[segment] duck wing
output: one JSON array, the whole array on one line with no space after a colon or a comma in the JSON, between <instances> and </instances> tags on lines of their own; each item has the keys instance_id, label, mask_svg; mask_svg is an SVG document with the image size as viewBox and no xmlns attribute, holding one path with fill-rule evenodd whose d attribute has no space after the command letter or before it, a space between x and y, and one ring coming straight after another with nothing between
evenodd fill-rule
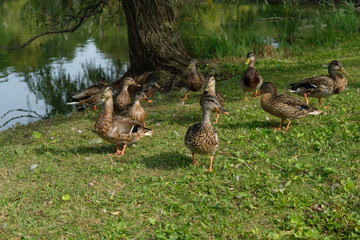
<instances>
[{"instance_id":1,"label":"duck wing","mask_svg":"<svg viewBox=\"0 0 360 240\"><path fill-rule=\"evenodd\" d=\"M309 78L307 78L301 81L294 83L290 84L290 89L288 90L294 92L311 93L315 93L320 91L324 91L326 89L327 91L332 90L333 86L334 86L334 82L332 78L324 75L325 76L317 76Z\"/></svg>"}]
</instances>

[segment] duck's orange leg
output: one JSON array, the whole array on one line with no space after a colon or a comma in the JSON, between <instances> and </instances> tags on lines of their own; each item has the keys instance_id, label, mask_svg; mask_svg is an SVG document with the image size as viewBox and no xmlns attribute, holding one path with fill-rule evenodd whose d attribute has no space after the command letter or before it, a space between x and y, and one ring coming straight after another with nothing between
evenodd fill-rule
<instances>
[{"instance_id":1,"label":"duck's orange leg","mask_svg":"<svg viewBox=\"0 0 360 240\"><path fill-rule=\"evenodd\" d=\"M213 164L213 160L214 156L212 154L210 157L210 164L209 169L204 170L207 172L212 172L213 171L212 164Z\"/></svg>"},{"instance_id":2,"label":"duck's orange leg","mask_svg":"<svg viewBox=\"0 0 360 240\"><path fill-rule=\"evenodd\" d=\"M308 104L309 104L309 101L306 93L304 93L303 96L305 100L305 103Z\"/></svg>"},{"instance_id":3,"label":"duck's orange leg","mask_svg":"<svg viewBox=\"0 0 360 240\"><path fill-rule=\"evenodd\" d=\"M329 106L323 106L322 103L322 98L318 98L319 105L320 109L321 107L324 108L329 108Z\"/></svg>"},{"instance_id":4,"label":"duck's orange leg","mask_svg":"<svg viewBox=\"0 0 360 240\"><path fill-rule=\"evenodd\" d=\"M282 118L279 126L280 127L271 127L271 129L280 130L282 129L282 126L284 121Z\"/></svg>"},{"instance_id":5,"label":"duck's orange leg","mask_svg":"<svg viewBox=\"0 0 360 240\"><path fill-rule=\"evenodd\" d=\"M192 153L192 163L195 165L199 165L199 164L195 159L195 153Z\"/></svg>"},{"instance_id":6,"label":"duck's orange leg","mask_svg":"<svg viewBox=\"0 0 360 240\"><path fill-rule=\"evenodd\" d=\"M287 131L288 130L291 123L291 121L289 119L286 127L284 131Z\"/></svg>"},{"instance_id":7,"label":"duck's orange leg","mask_svg":"<svg viewBox=\"0 0 360 240\"><path fill-rule=\"evenodd\" d=\"M249 101L246 95L248 94L246 93L248 92L244 91L244 101L247 102Z\"/></svg>"},{"instance_id":8,"label":"duck's orange leg","mask_svg":"<svg viewBox=\"0 0 360 240\"><path fill-rule=\"evenodd\" d=\"M92 111L97 111L97 106L95 105L93 105L92 109L94 110Z\"/></svg>"},{"instance_id":9,"label":"duck's orange leg","mask_svg":"<svg viewBox=\"0 0 360 240\"><path fill-rule=\"evenodd\" d=\"M120 157L124 155L126 147L127 147L127 143L126 145L125 143L122 150L120 150L119 145L116 145L116 152L113 154L112 155L120 156Z\"/></svg>"},{"instance_id":10,"label":"duck's orange leg","mask_svg":"<svg viewBox=\"0 0 360 240\"><path fill-rule=\"evenodd\" d=\"M181 99L185 101L188 100L188 96L189 90L186 90L185 95L185 96Z\"/></svg>"}]
</instances>

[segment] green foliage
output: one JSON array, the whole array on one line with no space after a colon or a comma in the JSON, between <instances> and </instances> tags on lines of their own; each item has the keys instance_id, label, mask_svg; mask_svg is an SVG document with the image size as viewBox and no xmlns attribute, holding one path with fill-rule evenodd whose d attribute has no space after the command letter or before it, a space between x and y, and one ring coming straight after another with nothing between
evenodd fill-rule
<instances>
[{"instance_id":1,"label":"green foliage","mask_svg":"<svg viewBox=\"0 0 360 240\"><path fill-rule=\"evenodd\" d=\"M238 82L245 67L240 58L231 63L221 61L216 73L218 91L222 93L226 101L225 107L231 114L220 117L220 122L214 126L218 131L221 143L214 160L214 173L204 172L209 163L209 156L197 156L200 166L191 165L191 156L182 141L188 125L201 120L199 93L191 93L188 102L182 105L180 98L184 95L180 91L167 94L155 94L152 104L143 104L148 113L147 126L154 130L154 135L129 146L122 158L108 154L115 151L115 146L102 140L93 132L95 120L100 112L86 111L64 116L58 116L24 126L18 126L0 133L0 239L20 238L37 239L47 238L56 239L292 239L358 239L360 234L359 189L360 164L359 159L359 118L360 106L358 57L359 45L353 46L335 48L330 51L319 50L296 57L276 59L258 59L257 68L265 80L273 82L282 93L288 84L306 77L326 73L326 67L321 66L339 57L349 74L349 90L324 100L330 108L324 110L327 114L309 117L293 121L289 131L285 133L269 129L279 123L278 119L264 112L259 105L259 98L244 104ZM316 105L316 99L310 99L310 103Z\"/></svg>"},{"instance_id":2,"label":"green foliage","mask_svg":"<svg viewBox=\"0 0 360 240\"><path fill-rule=\"evenodd\" d=\"M355 11L353 2L345 0L337 4L332 1L323 1L316 5L301 4L300 0L283 0L281 4L270 4L266 1L263 3L249 4L242 2L231 2L227 1L211 2L196 1L192 4L182 5L184 4L175 5L177 7L180 30L187 48L196 56L209 58L213 57L242 56L250 50L255 51L258 55L269 56L274 56L278 53L300 53L305 49L309 50L320 47L332 47L352 39L359 39L358 30L360 23L360 15Z\"/></svg>"}]
</instances>

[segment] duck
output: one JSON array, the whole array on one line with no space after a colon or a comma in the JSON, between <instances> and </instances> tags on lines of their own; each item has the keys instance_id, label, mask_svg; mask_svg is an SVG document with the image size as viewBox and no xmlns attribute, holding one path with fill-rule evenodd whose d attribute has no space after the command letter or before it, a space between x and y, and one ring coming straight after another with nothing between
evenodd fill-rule
<instances>
[{"instance_id":1,"label":"duck","mask_svg":"<svg viewBox=\"0 0 360 240\"><path fill-rule=\"evenodd\" d=\"M74 101L66 103L69 105L82 105L91 106L94 111L98 110L97 109L97 105L101 104L101 97L106 86L108 85L105 78L101 78L101 80L99 80L98 84L94 85L91 86L80 92L79 92L72 96L72 98Z\"/></svg>"},{"instance_id":2,"label":"duck","mask_svg":"<svg viewBox=\"0 0 360 240\"><path fill-rule=\"evenodd\" d=\"M209 95L215 96L221 107L224 107L225 103L225 101L221 94L215 90L216 85L216 81L213 75L212 77L210 77L206 85L206 87L204 91L201 95L200 100L200 105L204 105L202 104L205 99L206 96ZM215 124L218 123L220 112L216 111L215 111L216 115L216 119L213 123Z\"/></svg>"},{"instance_id":3,"label":"duck","mask_svg":"<svg viewBox=\"0 0 360 240\"><path fill-rule=\"evenodd\" d=\"M285 120L288 121L284 131L288 130L290 126L291 120L305 117L309 115L317 115L323 112L316 108L301 101L293 97L286 94L279 94L275 86L270 82L264 82L261 86L259 91L253 94L253 97L258 97L256 96L262 95L260 102L260 104L263 110L281 119L279 127L272 128L278 130L282 130L282 126Z\"/></svg>"},{"instance_id":4,"label":"duck","mask_svg":"<svg viewBox=\"0 0 360 240\"><path fill-rule=\"evenodd\" d=\"M123 115L141 123L143 127L146 127L145 121L147 117L146 111L144 109L141 105L141 102L142 100L151 101L150 99L147 99L146 93L142 91L137 93L136 93L134 97L133 103L132 103L125 107L125 108L122 115Z\"/></svg>"},{"instance_id":5,"label":"duck","mask_svg":"<svg viewBox=\"0 0 360 240\"><path fill-rule=\"evenodd\" d=\"M145 136L152 136L153 132L150 129L144 128L140 122L124 116L116 115L114 113L113 95L110 87L106 87L102 96L102 100L104 103L104 107L102 113L98 117L95 124L95 132L103 139L107 141L116 145L116 151L113 155L123 156L125 152L126 148L129 143L135 142L139 140Z\"/></svg>"},{"instance_id":6,"label":"duck","mask_svg":"<svg viewBox=\"0 0 360 240\"><path fill-rule=\"evenodd\" d=\"M197 60L192 60L187 68L190 69L190 73L188 77L185 82L185 87L186 89L185 96L181 99L185 101L188 100L189 91L197 92L200 91L204 84L205 80L203 76L199 73L198 72L196 68Z\"/></svg>"},{"instance_id":7,"label":"duck","mask_svg":"<svg viewBox=\"0 0 360 240\"><path fill-rule=\"evenodd\" d=\"M244 95L244 101L247 102L249 101L247 97L247 92L253 91L257 92L261 85L263 81L263 80L260 74L256 71L255 66L255 55L252 51L247 54L247 59L245 63L248 66L241 79L240 80L240 87L243 91Z\"/></svg>"},{"instance_id":8,"label":"duck","mask_svg":"<svg viewBox=\"0 0 360 240\"><path fill-rule=\"evenodd\" d=\"M150 102L152 102L150 98L153 97L154 93L154 87L156 88L160 88L160 85L155 81L151 81L147 83L146 82L143 86L142 84L142 89L141 91L145 92L145 101Z\"/></svg>"},{"instance_id":9,"label":"duck","mask_svg":"<svg viewBox=\"0 0 360 240\"><path fill-rule=\"evenodd\" d=\"M197 123L190 125L185 135L184 142L186 147L191 151L192 155L192 164L199 165L195 158L195 154L210 155L210 163L209 168L204 171L213 172L213 163L214 155L219 146L220 141L217 133L216 129L212 126L210 118L211 112L215 110L219 111L224 114L229 114L226 110L222 108L216 96L210 95L206 95L201 103L202 107L202 121Z\"/></svg>"},{"instance_id":10,"label":"duck","mask_svg":"<svg viewBox=\"0 0 360 240\"><path fill-rule=\"evenodd\" d=\"M115 98L114 107L115 113L119 114L127 105L131 103L131 101L130 94L128 90L129 86L134 86L138 87L142 86L138 84L134 79L130 77L126 77L123 81L121 90Z\"/></svg>"},{"instance_id":11,"label":"duck","mask_svg":"<svg viewBox=\"0 0 360 240\"><path fill-rule=\"evenodd\" d=\"M292 92L304 97L306 103L309 103L308 97L318 98L319 106L322 107L322 98L326 98L332 95L342 93L347 87L348 81L340 72L348 74L344 68L341 62L337 60L332 60L328 65L328 71L329 75L321 75L307 78L295 83L291 83L288 91Z\"/></svg>"}]
</instances>

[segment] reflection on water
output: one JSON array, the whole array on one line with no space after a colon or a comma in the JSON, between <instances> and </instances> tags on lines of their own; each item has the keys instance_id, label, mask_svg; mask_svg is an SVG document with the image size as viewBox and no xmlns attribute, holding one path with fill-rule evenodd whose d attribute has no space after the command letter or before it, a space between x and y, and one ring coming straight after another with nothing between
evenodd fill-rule
<instances>
[{"instance_id":1,"label":"reflection on water","mask_svg":"<svg viewBox=\"0 0 360 240\"><path fill-rule=\"evenodd\" d=\"M109 80L115 79L125 72L128 65L127 61L120 64L109 58L96 46L94 38L89 38L86 43L74 49L74 55L72 59L64 58L57 59L55 58L51 59L50 63L38 68L34 71L26 73L20 73L14 72L12 68L7 68L0 76L0 116L9 111L15 109L23 109L35 112L42 116L46 116L58 114L64 114L68 113L72 110L71 106L66 105L66 102L70 100L72 95L76 90L81 89L98 81L101 76L105 76ZM0 126L10 119L17 116L30 114L36 116L32 113L13 111L0 120ZM2 128L2 130L16 123L28 123L39 118L25 117L14 121Z\"/></svg>"}]
</instances>

